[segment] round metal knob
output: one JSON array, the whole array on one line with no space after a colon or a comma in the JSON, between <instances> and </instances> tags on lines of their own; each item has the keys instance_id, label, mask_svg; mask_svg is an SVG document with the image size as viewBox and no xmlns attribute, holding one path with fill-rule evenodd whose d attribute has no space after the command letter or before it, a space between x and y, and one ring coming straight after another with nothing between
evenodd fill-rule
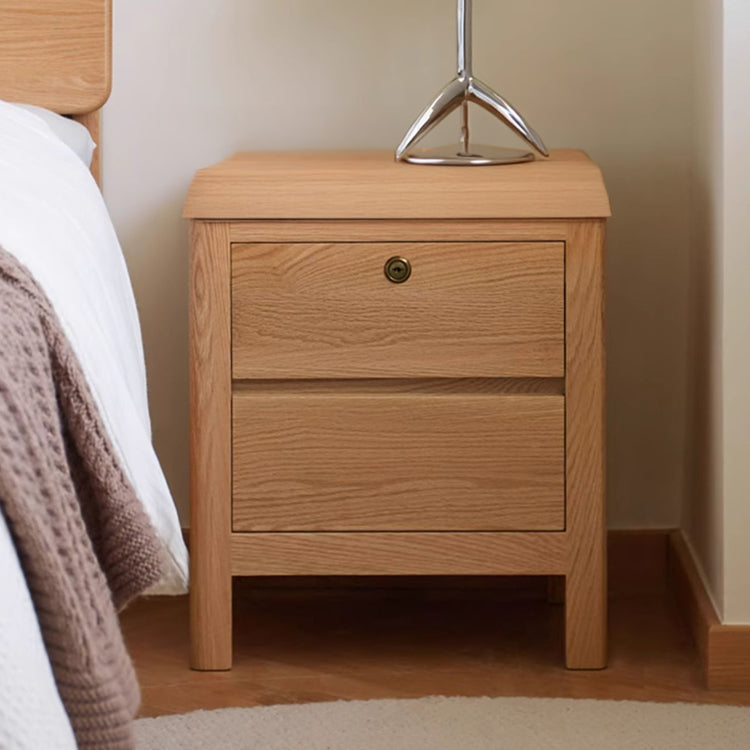
<instances>
[{"instance_id":1,"label":"round metal knob","mask_svg":"<svg viewBox=\"0 0 750 750\"><path fill-rule=\"evenodd\" d=\"M406 258L395 256L387 260L385 264L384 271L386 278L393 283L402 283L408 280L411 274L411 264Z\"/></svg>"}]
</instances>

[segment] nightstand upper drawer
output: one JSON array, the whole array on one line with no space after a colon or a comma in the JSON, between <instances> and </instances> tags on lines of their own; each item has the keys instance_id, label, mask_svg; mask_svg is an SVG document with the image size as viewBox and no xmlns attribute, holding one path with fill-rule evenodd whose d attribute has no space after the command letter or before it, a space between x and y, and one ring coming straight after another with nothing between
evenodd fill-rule
<instances>
[{"instance_id":1,"label":"nightstand upper drawer","mask_svg":"<svg viewBox=\"0 0 750 750\"><path fill-rule=\"evenodd\" d=\"M459 377L560 377L564 375L564 243L436 242L430 243L237 244L232 247L232 364L234 378ZM386 262L395 255L409 260L412 275L403 283L392 283L383 272Z\"/></svg>"}]
</instances>

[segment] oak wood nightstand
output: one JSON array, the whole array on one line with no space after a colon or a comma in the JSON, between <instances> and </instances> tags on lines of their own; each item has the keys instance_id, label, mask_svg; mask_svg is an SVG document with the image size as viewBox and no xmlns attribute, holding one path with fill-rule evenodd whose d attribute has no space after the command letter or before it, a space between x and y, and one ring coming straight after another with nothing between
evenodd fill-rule
<instances>
[{"instance_id":1,"label":"oak wood nightstand","mask_svg":"<svg viewBox=\"0 0 750 750\"><path fill-rule=\"evenodd\" d=\"M231 578L243 575L544 575L565 577L566 661L569 668L602 668L606 660L606 603L603 288L604 236L609 203L599 169L580 151L556 151L549 160L503 167L439 168L395 163L390 152L243 153L195 174L183 212L190 219L191 583L192 666L207 670L231 668Z\"/></svg>"}]
</instances>

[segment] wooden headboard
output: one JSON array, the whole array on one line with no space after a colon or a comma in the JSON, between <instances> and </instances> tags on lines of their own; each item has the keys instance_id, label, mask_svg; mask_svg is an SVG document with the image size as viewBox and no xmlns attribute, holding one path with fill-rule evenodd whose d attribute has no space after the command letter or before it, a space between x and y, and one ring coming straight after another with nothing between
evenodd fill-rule
<instances>
[{"instance_id":1,"label":"wooden headboard","mask_svg":"<svg viewBox=\"0 0 750 750\"><path fill-rule=\"evenodd\" d=\"M0 99L35 104L75 118L88 128L96 142L100 143L100 109L109 96L111 88L111 0L0 0ZM101 148L97 148L91 172L99 180Z\"/></svg>"}]
</instances>

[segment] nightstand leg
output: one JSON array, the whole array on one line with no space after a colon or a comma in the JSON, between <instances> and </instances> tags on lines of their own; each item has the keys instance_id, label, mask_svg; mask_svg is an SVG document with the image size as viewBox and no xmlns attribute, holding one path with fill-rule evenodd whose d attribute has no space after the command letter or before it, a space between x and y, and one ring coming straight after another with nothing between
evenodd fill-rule
<instances>
[{"instance_id":1,"label":"nightstand leg","mask_svg":"<svg viewBox=\"0 0 750 750\"><path fill-rule=\"evenodd\" d=\"M190 285L190 520L191 586L190 603L191 625L191 667L201 670L226 670L232 667L232 619L230 546L231 538L231 355L230 332L230 244L228 226L222 223L192 222L191 227Z\"/></svg>"},{"instance_id":2,"label":"nightstand leg","mask_svg":"<svg viewBox=\"0 0 750 750\"><path fill-rule=\"evenodd\" d=\"M191 544L191 583L190 602L191 624L191 669L208 671L229 670L232 666L232 617L231 576L219 576L217 562L210 559L210 554L196 553Z\"/></svg>"},{"instance_id":3,"label":"nightstand leg","mask_svg":"<svg viewBox=\"0 0 750 750\"><path fill-rule=\"evenodd\" d=\"M606 579L602 565L593 565L589 568L582 568L566 576L565 613L565 660L567 669L601 669L607 666L607 620Z\"/></svg>"},{"instance_id":4,"label":"nightstand leg","mask_svg":"<svg viewBox=\"0 0 750 750\"><path fill-rule=\"evenodd\" d=\"M605 471L605 370L604 335L604 221L586 220L572 225L566 244L566 513L567 563L565 594L566 646L566 666L572 669L595 669L606 667L607 641Z\"/></svg>"}]
</instances>

